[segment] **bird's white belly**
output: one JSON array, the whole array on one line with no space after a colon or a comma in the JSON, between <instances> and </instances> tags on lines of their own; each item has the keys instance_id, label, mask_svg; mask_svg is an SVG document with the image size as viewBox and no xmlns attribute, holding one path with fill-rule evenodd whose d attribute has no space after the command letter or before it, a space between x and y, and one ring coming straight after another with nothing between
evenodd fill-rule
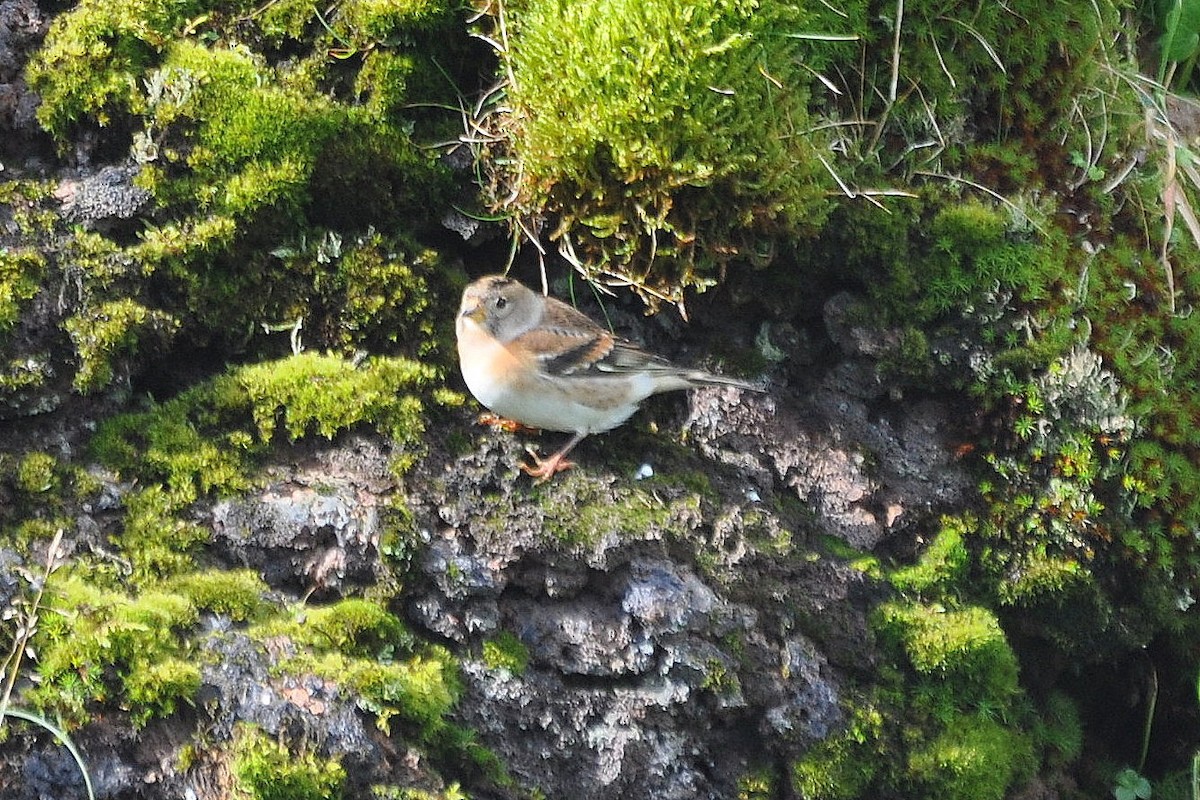
<instances>
[{"instance_id":1,"label":"bird's white belly","mask_svg":"<svg viewBox=\"0 0 1200 800\"><path fill-rule=\"evenodd\" d=\"M576 401L571 398L568 392L558 387L546 386L543 392L518 392L498 391L486 400L476 395L481 403L500 416L518 421L527 426L553 431L594 433L606 431L619 425L629 418L638 408L637 402L622 402L612 405L605 404L601 406Z\"/></svg>"}]
</instances>

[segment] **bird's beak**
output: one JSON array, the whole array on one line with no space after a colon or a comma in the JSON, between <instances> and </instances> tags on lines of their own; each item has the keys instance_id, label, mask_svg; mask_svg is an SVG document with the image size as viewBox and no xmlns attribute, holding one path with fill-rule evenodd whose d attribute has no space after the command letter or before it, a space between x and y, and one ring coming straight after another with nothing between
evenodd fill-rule
<instances>
[{"instance_id":1,"label":"bird's beak","mask_svg":"<svg viewBox=\"0 0 1200 800\"><path fill-rule=\"evenodd\" d=\"M464 305L460 312L460 317L469 319L477 324L481 324L485 315L485 308L483 303L476 303L472 305Z\"/></svg>"}]
</instances>

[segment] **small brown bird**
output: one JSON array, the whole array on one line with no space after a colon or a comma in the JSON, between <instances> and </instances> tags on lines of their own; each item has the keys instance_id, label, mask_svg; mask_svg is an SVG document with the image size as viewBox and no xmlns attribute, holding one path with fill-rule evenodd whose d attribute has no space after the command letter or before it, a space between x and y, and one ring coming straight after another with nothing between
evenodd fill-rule
<instances>
[{"instance_id":1,"label":"small brown bird","mask_svg":"<svg viewBox=\"0 0 1200 800\"><path fill-rule=\"evenodd\" d=\"M574 465L565 458L586 435L610 430L626 421L646 398L654 394L709 385L723 385L757 391L761 390L743 381L677 366L617 337L574 308L554 298L544 297L509 277L494 275L479 279L465 288L456 323L457 343L462 375L473 396L493 413L530 427L572 433L571 437L561 449L545 460L533 454L534 466L521 465L521 469L540 482Z\"/></svg>"}]
</instances>

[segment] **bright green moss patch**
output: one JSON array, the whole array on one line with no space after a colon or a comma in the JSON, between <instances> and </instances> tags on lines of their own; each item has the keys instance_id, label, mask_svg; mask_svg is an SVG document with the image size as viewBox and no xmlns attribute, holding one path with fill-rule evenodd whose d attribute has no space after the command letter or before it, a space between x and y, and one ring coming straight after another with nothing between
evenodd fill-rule
<instances>
[{"instance_id":1,"label":"bright green moss patch","mask_svg":"<svg viewBox=\"0 0 1200 800\"><path fill-rule=\"evenodd\" d=\"M385 734L390 733L393 720L398 719L413 727L424 740L432 741L446 725L445 718L462 692L453 655L443 649L432 647L420 654L393 661L351 657L335 651L313 652L290 659L280 667L292 673L306 672L343 685L354 695L362 708L375 716L377 725Z\"/></svg>"},{"instance_id":2,"label":"bright green moss patch","mask_svg":"<svg viewBox=\"0 0 1200 800\"><path fill-rule=\"evenodd\" d=\"M134 722L144 722L152 716L170 714L181 701L189 703L199 685L199 672L194 660L189 658L183 633L197 622L196 607L181 595L149 590L135 597L116 591L102 590L79 576L55 577L48 590L55 613L43 615L37 637L39 683L25 694L33 705L76 724L86 720L91 704L115 699L133 706Z\"/></svg>"},{"instance_id":3,"label":"bright green moss patch","mask_svg":"<svg viewBox=\"0 0 1200 800\"><path fill-rule=\"evenodd\" d=\"M55 491L60 485L60 479L57 473L57 462L55 458L47 453L33 452L25 455L20 461L16 471L16 485L22 491L28 494L38 494Z\"/></svg>"},{"instance_id":4,"label":"bright green moss patch","mask_svg":"<svg viewBox=\"0 0 1200 800\"><path fill-rule=\"evenodd\" d=\"M0 252L0 334L4 333L18 321L22 307L37 293L46 264L45 258L33 249L22 249L14 251L3 248Z\"/></svg>"},{"instance_id":5,"label":"bright green moss patch","mask_svg":"<svg viewBox=\"0 0 1200 800\"><path fill-rule=\"evenodd\" d=\"M298 654L282 663L278 668L289 673L312 673L346 686L357 698L361 707L375 715L378 726L387 733L393 718L400 718L429 740L445 726L444 718L460 695L456 661L446 649L420 646L401 621L378 604L364 599L349 598L325 607L305 607L289 617L279 616L252 627L248 633L256 639L286 638L298 648Z\"/></svg>"},{"instance_id":6,"label":"bright green moss patch","mask_svg":"<svg viewBox=\"0 0 1200 800\"><path fill-rule=\"evenodd\" d=\"M266 451L280 430L293 440L311 433L329 438L358 424L373 425L397 445L397 468L407 468L416 457L424 430L424 404L418 395L407 393L426 388L438 374L432 368L400 358L376 358L358 366L334 356L304 353L277 361L241 367L191 389L146 412L117 416L103 424L92 444L96 456L107 465L163 484L172 504L187 504L208 491L231 492L249 487L254 458Z\"/></svg>"},{"instance_id":7,"label":"bright green moss patch","mask_svg":"<svg viewBox=\"0 0 1200 800\"><path fill-rule=\"evenodd\" d=\"M921 555L916 564L895 570L889 577L892 585L902 592L928 596L951 595L966 583L972 558L964 538L974 527L973 520L954 517L945 517L934 539Z\"/></svg>"},{"instance_id":8,"label":"bright green moss patch","mask_svg":"<svg viewBox=\"0 0 1200 800\"><path fill-rule=\"evenodd\" d=\"M37 118L47 130L59 138L65 138L73 125L86 117L93 117L102 125L110 122L114 115L139 110L141 104L137 83L144 70L156 61L162 48L173 32L186 20L200 13L207 3L164 0L83 0L71 12L56 15L47 36L47 43L30 63L27 74L31 86L41 97Z\"/></svg>"},{"instance_id":9,"label":"bright green moss patch","mask_svg":"<svg viewBox=\"0 0 1200 800\"><path fill-rule=\"evenodd\" d=\"M527 668L530 656L528 649L517 636L507 631L503 631L498 634L484 641L482 655L484 663L491 669L505 669L515 676L521 676Z\"/></svg>"},{"instance_id":10,"label":"bright green moss patch","mask_svg":"<svg viewBox=\"0 0 1200 800\"><path fill-rule=\"evenodd\" d=\"M175 516L176 507L169 494L160 485L152 485L146 488L129 493L125 499L125 525L119 540L123 554L132 567L132 579L136 585L146 585L160 579L193 569L194 557L200 546L209 539L209 531L198 524Z\"/></svg>"},{"instance_id":11,"label":"bright green moss patch","mask_svg":"<svg viewBox=\"0 0 1200 800\"><path fill-rule=\"evenodd\" d=\"M424 387L437 376L433 368L402 359L375 359L358 368L343 359L312 353L304 353L281 361L242 368L236 377L247 395L259 438L270 442L280 422L290 439L295 440L310 432L329 438L357 423L368 421L403 448L417 446L424 429L422 403L417 397L397 394L401 388Z\"/></svg>"},{"instance_id":12,"label":"bright green moss patch","mask_svg":"<svg viewBox=\"0 0 1200 800\"><path fill-rule=\"evenodd\" d=\"M1016 778L1032 772L1032 751L1027 737L985 716L963 716L954 721L932 740L919 747L909 756L908 771L921 796L943 798L947 800L1001 800Z\"/></svg>"},{"instance_id":13,"label":"bright green moss patch","mask_svg":"<svg viewBox=\"0 0 1200 800\"><path fill-rule=\"evenodd\" d=\"M190 702L199 690L201 683L200 667L192 660L169 657L153 663L137 662L125 678L124 687L131 712L131 718L135 726L140 726L153 717L165 717L173 714L181 702Z\"/></svg>"},{"instance_id":14,"label":"bright green moss patch","mask_svg":"<svg viewBox=\"0 0 1200 800\"><path fill-rule=\"evenodd\" d=\"M328 606L306 607L291 619L278 617L252 629L252 635L259 639L284 635L300 646L320 652L335 651L346 656L363 657L380 657L410 650L415 640L401 621L378 604L364 599L348 598Z\"/></svg>"},{"instance_id":15,"label":"bright green moss patch","mask_svg":"<svg viewBox=\"0 0 1200 800\"><path fill-rule=\"evenodd\" d=\"M228 348L253 357L276 324L304 323L305 345L351 353L400 343L414 355L428 355L445 343L435 332L426 277L442 273L437 257L411 237L441 210L451 182L436 153L414 142L414 129L436 116L428 109L456 98L453 78L432 60L447 58L467 38L448 3L351 0L327 8L284 2L251 6L208 1L119 0L113 3L84 2L58 15L28 74L41 96L41 123L64 145L78 124L111 124L115 136L130 135L129 148L141 169L134 182L154 196L153 214L127 224L140 242L110 240L104 234L76 232L59 259L84 272L81 309L72 309L66 328L78 352L77 390L95 391L156 353L148 344ZM282 259L276 252L328 235L372 242L346 258L344 273L334 279L321 258ZM36 264L24 255L14 261L6 255L0 270L0 330L19 306ZM431 105L413 105L414 85ZM446 122L458 124L458 113L436 112Z\"/></svg>"},{"instance_id":16,"label":"bright green moss patch","mask_svg":"<svg viewBox=\"0 0 1200 800\"><path fill-rule=\"evenodd\" d=\"M1016 658L995 615L980 606L951 609L938 605L889 602L877 610L877 629L884 639L899 646L914 670L920 675L946 682L944 692L953 697L955 702L968 705L982 701L1009 703L1018 693L1018 666Z\"/></svg>"},{"instance_id":17,"label":"bright green moss patch","mask_svg":"<svg viewBox=\"0 0 1200 800\"><path fill-rule=\"evenodd\" d=\"M238 570L215 570L179 575L167 584L171 590L188 598L198 609L227 616L235 622L252 620L265 612L269 606L264 597L268 588L255 571L242 569Z\"/></svg>"},{"instance_id":18,"label":"bright green moss patch","mask_svg":"<svg viewBox=\"0 0 1200 800\"><path fill-rule=\"evenodd\" d=\"M268 737L257 727L242 723L237 729L230 750L230 768L237 796L255 800L337 800L342 797L347 772L336 759L323 759L305 748L289 747Z\"/></svg>"},{"instance_id":19,"label":"bright green moss patch","mask_svg":"<svg viewBox=\"0 0 1200 800\"><path fill-rule=\"evenodd\" d=\"M847 18L819 4L800 6L772 1L758 3L717 0L699 3L668 0L610 2L524 0L506 7L512 31L511 46L502 53L513 78L507 94L513 108L510 134L517 165L514 188L519 213L550 211L560 216L558 235L571 238L595 275L613 272L631 279L648 300L681 300L684 287L704 287L717 279L720 263L734 256L750 259L756 255L754 238L816 230L828 211L826 192L835 185L818 157L821 141L809 128L808 100L814 73L828 63L838 43L806 41L806 34L846 32Z\"/></svg>"}]
</instances>

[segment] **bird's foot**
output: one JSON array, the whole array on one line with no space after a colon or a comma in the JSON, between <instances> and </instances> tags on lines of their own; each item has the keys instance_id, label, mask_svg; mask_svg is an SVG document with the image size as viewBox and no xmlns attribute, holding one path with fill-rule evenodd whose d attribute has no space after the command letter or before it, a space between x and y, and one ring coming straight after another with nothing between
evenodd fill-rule
<instances>
[{"instance_id":1,"label":"bird's foot","mask_svg":"<svg viewBox=\"0 0 1200 800\"><path fill-rule=\"evenodd\" d=\"M527 449L527 453L533 461L532 465L524 463L518 464L521 471L533 478L534 483L542 483L548 481L557 473L573 468L575 464L565 458L566 453L561 451L544 459L531 449Z\"/></svg>"},{"instance_id":2,"label":"bird's foot","mask_svg":"<svg viewBox=\"0 0 1200 800\"><path fill-rule=\"evenodd\" d=\"M537 432L538 429L527 426L517 421L502 417L491 412L484 412L477 417L476 424L500 429L510 433L527 432Z\"/></svg>"}]
</instances>

